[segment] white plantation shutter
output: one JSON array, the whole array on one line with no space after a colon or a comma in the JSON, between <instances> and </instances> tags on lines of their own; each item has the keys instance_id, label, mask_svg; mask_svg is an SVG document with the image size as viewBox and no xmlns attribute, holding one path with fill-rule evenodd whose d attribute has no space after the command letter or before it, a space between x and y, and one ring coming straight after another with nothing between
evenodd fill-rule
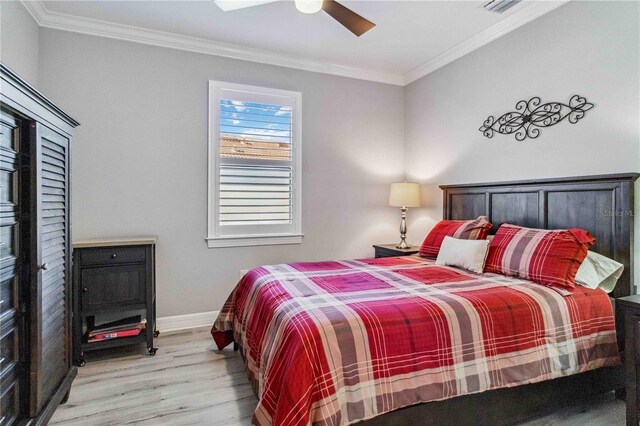
<instances>
[{"instance_id":1,"label":"white plantation shutter","mask_svg":"<svg viewBox=\"0 0 640 426\"><path fill-rule=\"evenodd\" d=\"M227 164L222 163L220 169L220 190L219 194L220 208L220 224L229 226L240 225L280 224L290 224L292 219L292 202L291 167L247 166Z\"/></svg>"},{"instance_id":2,"label":"white plantation shutter","mask_svg":"<svg viewBox=\"0 0 640 426\"><path fill-rule=\"evenodd\" d=\"M299 173L300 145L300 93L215 82L210 82L210 150L212 154L210 166L209 246L226 246L299 242L301 236L300 223L300 177Z\"/></svg>"}]
</instances>

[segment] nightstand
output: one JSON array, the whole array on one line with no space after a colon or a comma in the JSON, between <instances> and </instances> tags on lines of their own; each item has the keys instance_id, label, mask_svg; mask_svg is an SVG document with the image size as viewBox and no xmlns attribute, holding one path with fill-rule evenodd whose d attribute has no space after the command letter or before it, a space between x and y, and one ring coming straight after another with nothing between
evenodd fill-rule
<instances>
[{"instance_id":1,"label":"nightstand","mask_svg":"<svg viewBox=\"0 0 640 426\"><path fill-rule=\"evenodd\" d=\"M640 359L640 295L634 295L616 299L616 306L623 311L624 323L625 337L624 335L626 388L626 421L627 425L638 425L639 416L638 415L639 401L638 389L640 380L640 373L638 366Z\"/></svg>"},{"instance_id":2,"label":"nightstand","mask_svg":"<svg viewBox=\"0 0 640 426\"><path fill-rule=\"evenodd\" d=\"M375 258L379 258L401 256L405 256L414 254L419 252L419 246L412 246L407 249L402 249L396 248L396 244L381 244L379 245L373 245L375 252Z\"/></svg>"},{"instance_id":3,"label":"nightstand","mask_svg":"<svg viewBox=\"0 0 640 426\"><path fill-rule=\"evenodd\" d=\"M149 355L155 355L154 338L159 334L156 330L155 247L157 238L153 236L146 237L110 238L79 241L73 243L73 305L73 322L74 360L77 365L83 366L85 362L85 352L146 342ZM137 334L88 342L86 334L100 322L109 322L139 316L141 320L146 318L146 328Z\"/></svg>"}]
</instances>

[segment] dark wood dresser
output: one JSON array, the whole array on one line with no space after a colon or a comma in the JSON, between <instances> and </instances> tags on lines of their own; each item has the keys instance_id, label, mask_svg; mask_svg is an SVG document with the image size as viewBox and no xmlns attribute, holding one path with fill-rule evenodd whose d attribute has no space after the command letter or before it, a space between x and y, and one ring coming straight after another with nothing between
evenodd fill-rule
<instances>
[{"instance_id":1,"label":"dark wood dresser","mask_svg":"<svg viewBox=\"0 0 640 426\"><path fill-rule=\"evenodd\" d=\"M146 342L149 354L154 355L157 349L153 346L153 340L158 334L156 327L155 254L156 236L111 238L77 241L73 243L74 293L74 360L77 365L84 365L86 352ZM146 322L144 330L136 336L112 338L99 341L87 342L87 333L100 322L120 319L138 315Z\"/></svg>"},{"instance_id":2,"label":"dark wood dresser","mask_svg":"<svg viewBox=\"0 0 640 426\"><path fill-rule=\"evenodd\" d=\"M71 328L70 207L70 137L78 123L12 71L0 64L0 379L0 425L46 425L59 404L68 398L70 388L77 371L71 362Z\"/></svg>"},{"instance_id":3,"label":"dark wood dresser","mask_svg":"<svg viewBox=\"0 0 640 426\"><path fill-rule=\"evenodd\" d=\"M640 397L638 391L640 388L640 295L634 295L616 299L617 310L622 312L624 323L624 344L626 387L626 422L628 426L632 425L637 426L639 421Z\"/></svg>"}]
</instances>

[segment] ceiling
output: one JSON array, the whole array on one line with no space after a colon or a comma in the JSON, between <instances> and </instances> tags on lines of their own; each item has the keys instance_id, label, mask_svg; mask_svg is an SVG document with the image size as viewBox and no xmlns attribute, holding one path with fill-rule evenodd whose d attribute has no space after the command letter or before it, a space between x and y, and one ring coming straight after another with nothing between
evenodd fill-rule
<instances>
[{"instance_id":1,"label":"ceiling","mask_svg":"<svg viewBox=\"0 0 640 426\"><path fill-rule=\"evenodd\" d=\"M213 50L209 53L218 54L215 48L246 55L239 58L336 74L381 81L403 85L561 5L564 1L523 2L501 15L488 12L481 7L487 1L340 1L346 6L375 23L376 27L358 39L324 13L304 14L297 11L292 1L282 1L224 13L211 0L195 1L57 1L22 2L42 26L88 33L94 28L96 35L109 35L95 29L111 27L114 32L128 32L127 38L136 41L132 31L153 30L156 37L180 36L180 43L209 44Z\"/></svg>"}]
</instances>

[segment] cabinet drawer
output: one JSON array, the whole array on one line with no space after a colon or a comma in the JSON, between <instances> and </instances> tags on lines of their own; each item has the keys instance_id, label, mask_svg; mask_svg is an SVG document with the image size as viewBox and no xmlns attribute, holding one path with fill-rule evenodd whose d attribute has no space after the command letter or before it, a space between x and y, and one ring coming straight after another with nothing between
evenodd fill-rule
<instances>
[{"instance_id":1,"label":"cabinet drawer","mask_svg":"<svg viewBox=\"0 0 640 426\"><path fill-rule=\"evenodd\" d=\"M133 246L135 247L119 247L99 248L83 249L81 256L81 260L82 266L93 265L104 265L130 263L139 263L145 261L145 247Z\"/></svg>"},{"instance_id":2,"label":"cabinet drawer","mask_svg":"<svg viewBox=\"0 0 640 426\"><path fill-rule=\"evenodd\" d=\"M88 268L82 268L80 281L81 287L81 303L83 311L92 311L145 303L145 264L135 265L118 265Z\"/></svg>"}]
</instances>

